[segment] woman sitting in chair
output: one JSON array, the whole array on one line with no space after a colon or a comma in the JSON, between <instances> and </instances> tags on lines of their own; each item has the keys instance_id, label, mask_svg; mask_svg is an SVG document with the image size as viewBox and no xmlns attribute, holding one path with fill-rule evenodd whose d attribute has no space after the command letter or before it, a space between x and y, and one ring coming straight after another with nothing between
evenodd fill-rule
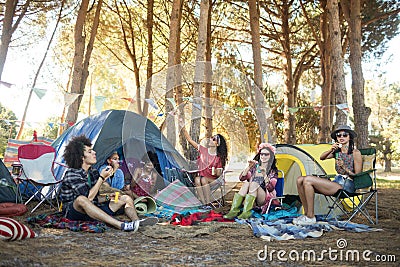
<instances>
[{"instance_id":1,"label":"woman sitting in chair","mask_svg":"<svg viewBox=\"0 0 400 267\"><path fill-rule=\"evenodd\" d=\"M316 223L316 219L314 213L314 196L316 192L325 195L335 195L339 190L343 189L349 192L354 192L354 182L348 177L361 172L362 168L362 157L360 151L354 147L354 138L358 135L348 126L341 126L331 133L331 136L335 141L330 150L323 152L320 157L321 160L335 158L335 167L337 174L333 181L323 178L312 176L300 176L297 180L297 187L300 199L302 203L305 215L298 217L293 220L293 224L304 225L308 225Z\"/></svg>"},{"instance_id":2,"label":"woman sitting in chair","mask_svg":"<svg viewBox=\"0 0 400 267\"><path fill-rule=\"evenodd\" d=\"M243 212L237 217L240 219L248 219L252 214L251 210L252 210L255 202L256 202L256 206L261 207L262 213L265 213L272 198L272 204L276 206L280 206L279 200L275 199L276 195L275 187L277 182L278 174L278 170L276 166L275 151L277 149L268 143L261 143L258 148L258 152L254 158L248 162L248 166L242 171L239 177L243 184L238 193L235 193L229 213L223 216L227 219L233 219L239 214L241 205L243 201Z\"/></svg>"},{"instance_id":3,"label":"woman sitting in chair","mask_svg":"<svg viewBox=\"0 0 400 267\"><path fill-rule=\"evenodd\" d=\"M195 142L190 136L180 119L179 123L185 137L190 144L198 150L199 154L198 161L197 160L199 170L197 175L194 180L196 188L197 194L201 202L204 204L203 209L208 209L212 208L207 204L211 203L211 193L210 184L216 180L220 176L221 176L227 160L227 147L225 138L221 135L217 134L208 139L207 147L204 146Z\"/></svg>"}]
</instances>

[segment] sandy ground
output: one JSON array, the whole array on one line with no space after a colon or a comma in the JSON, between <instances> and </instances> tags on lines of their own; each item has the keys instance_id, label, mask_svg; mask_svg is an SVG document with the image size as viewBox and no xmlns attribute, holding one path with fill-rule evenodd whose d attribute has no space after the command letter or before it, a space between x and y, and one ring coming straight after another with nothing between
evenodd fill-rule
<instances>
[{"instance_id":1,"label":"sandy ground","mask_svg":"<svg viewBox=\"0 0 400 267\"><path fill-rule=\"evenodd\" d=\"M400 217L399 196L400 190L394 189L380 189L379 194L379 223L376 227L384 230L378 232L356 233L340 231L325 232L321 238L307 238L303 240L278 241L268 242L254 236L249 227L235 223L209 223L187 227L175 226L167 224L141 228L138 233L130 233L112 229L100 234L77 232L72 231L37 227L32 228L40 234L38 238L9 242L0 242L0 266L264 266L310 266L320 265L363 266L370 265L391 266L399 266L400 258L400 246L399 223ZM304 260L289 260L287 254L312 250L320 254L324 250L331 251L336 249L338 258L324 254L321 260L310 261ZM359 262L349 257L340 259L340 252L337 246L337 241L342 238L347 242L346 250L357 250L360 256ZM237 184L227 195L227 199L231 200L234 192L241 186ZM229 211L230 201L227 205L216 211L223 212ZM44 205L40 210L36 211L34 215L47 212ZM354 222L367 223L362 217L357 217ZM22 222L31 214L15 218ZM363 252L367 253L368 262L361 257ZM278 258L278 250L283 251L282 257Z\"/></svg>"}]
</instances>

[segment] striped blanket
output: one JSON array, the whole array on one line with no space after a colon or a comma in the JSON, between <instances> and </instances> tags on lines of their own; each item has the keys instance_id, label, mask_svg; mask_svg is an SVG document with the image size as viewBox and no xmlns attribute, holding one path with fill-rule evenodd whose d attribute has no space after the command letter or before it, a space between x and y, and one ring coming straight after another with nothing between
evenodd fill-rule
<instances>
[{"instance_id":1,"label":"striped blanket","mask_svg":"<svg viewBox=\"0 0 400 267\"><path fill-rule=\"evenodd\" d=\"M32 217L27 218L27 221L29 224L36 225L47 228L68 229L76 232L80 231L92 233L103 233L110 228L104 223L99 221L75 221L64 218L60 212L57 212L52 214L42 214Z\"/></svg>"},{"instance_id":2,"label":"striped blanket","mask_svg":"<svg viewBox=\"0 0 400 267\"><path fill-rule=\"evenodd\" d=\"M182 182L177 179L171 183L166 187L162 190L154 197L158 205L171 208L171 209L179 211L180 210L192 209L198 207L202 205L200 201L196 197L190 190L189 188L185 186Z\"/></svg>"}]
</instances>

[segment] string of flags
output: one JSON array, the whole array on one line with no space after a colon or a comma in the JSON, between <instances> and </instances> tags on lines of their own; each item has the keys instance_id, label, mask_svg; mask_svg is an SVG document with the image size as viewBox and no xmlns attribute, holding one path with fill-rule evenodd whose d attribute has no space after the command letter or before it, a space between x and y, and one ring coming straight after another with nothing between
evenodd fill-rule
<instances>
[{"instance_id":1,"label":"string of flags","mask_svg":"<svg viewBox=\"0 0 400 267\"><path fill-rule=\"evenodd\" d=\"M340 110L344 111L348 116L349 108L348 103L343 103L341 104L320 106L320 105L315 106L299 107L289 107L288 109L291 114L295 114L297 112L301 109L310 108L314 109L314 111L320 111L325 108L331 106L336 106ZM64 104L66 108L73 103L77 98L84 94L71 93L67 92L63 92L64 98ZM94 96L94 102L97 112L102 112L104 104L108 97L102 96ZM237 111L243 116L246 110L254 110L250 107L232 107L225 104L221 104L223 109L233 109ZM32 88L32 90L36 95L41 100L46 94L48 90L41 88ZM144 100L156 111L160 111L162 110L154 99L148 98ZM183 102L191 102L194 107L200 110L202 109L201 105L197 104L193 100L197 98L189 97L182 97ZM169 114L175 116L178 106L174 98L165 98L173 105L173 110L169 112ZM48 122L48 126L52 128L56 125L63 126L70 125L74 125L68 122L64 123ZM10 88L15 85L10 83L0 80L0 85ZM132 104L136 102L135 98L126 97L122 97L118 99L126 100ZM164 116L164 113L158 112L156 115L150 114L149 117L151 119ZM0 119L1 120L7 122L5 123L9 125L12 120ZM18 123L22 121L14 121ZM26 122L28 125L29 127L29 122Z\"/></svg>"},{"instance_id":2,"label":"string of flags","mask_svg":"<svg viewBox=\"0 0 400 267\"><path fill-rule=\"evenodd\" d=\"M293 114L300 110L298 109L311 108L315 110L313 111L320 111L325 108L331 106L335 106L340 110L341 110L347 114L350 110L348 105L347 103L343 103L341 104L332 105L316 106L298 107L289 107L288 109L291 114Z\"/></svg>"}]
</instances>

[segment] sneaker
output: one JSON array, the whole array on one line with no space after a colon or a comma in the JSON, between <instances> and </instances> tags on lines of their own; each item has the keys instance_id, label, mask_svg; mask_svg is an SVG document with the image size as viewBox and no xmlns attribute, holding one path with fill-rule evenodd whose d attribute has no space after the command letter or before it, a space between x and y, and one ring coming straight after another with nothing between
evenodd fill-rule
<instances>
[{"instance_id":1,"label":"sneaker","mask_svg":"<svg viewBox=\"0 0 400 267\"><path fill-rule=\"evenodd\" d=\"M127 222L123 222L121 225L121 230L126 231L131 231L136 232L138 230L139 226L139 220L135 220L137 221Z\"/></svg>"},{"instance_id":2,"label":"sneaker","mask_svg":"<svg viewBox=\"0 0 400 267\"><path fill-rule=\"evenodd\" d=\"M301 218L297 221L297 223L295 224L300 225L311 225L316 223L316 219L315 216L311 218L310 218L306 216L305 216Z\"/></svg>"},{"instance_id":3,"label":"sneaker","mask_svg":"<svg viewBox=\"0 0 400 267\"><path fill-rule=\"evenodd\" d=\"M212 210L212 207L208 205L204 205L200 207L200 209L207 210Z\"/></svg>"},{"instance_id":4,"label":"sneaker","mask_svg":"<svg viewBox=\"0 0 400 267\"><path fill-rule=\"evenodd\" d=\"M297 224L298 221L303 217L305 217L305 215L300 215L300 216L293 219L293 224Z\"/></svg>"},{"instance_id":5,"label":"sneaker","mask_svg":"<svg viewBox=\"0 0 400 267\"><path fill-rule=\"evenodd\" d=\"M158 222L159 221L157 217L147 217L143 219L141 219L139 220L140 226L151 226L157 224Z\"/></svg>"}]
</instances>

